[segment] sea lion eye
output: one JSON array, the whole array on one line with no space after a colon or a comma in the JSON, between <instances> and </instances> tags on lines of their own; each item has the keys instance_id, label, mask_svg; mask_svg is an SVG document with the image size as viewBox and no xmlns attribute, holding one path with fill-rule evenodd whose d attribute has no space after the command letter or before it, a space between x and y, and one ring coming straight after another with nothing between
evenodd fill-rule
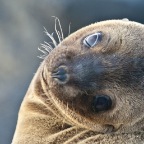
<instances>
[{"instance_id":1,"label":"sea lion eye","mask_svg":"<svg viewBox=\"0 0 144 144\"><path fill-rule=\"evenodd\" d=\"M95 96L92 103L92 107L94 112L98 112L105 111L110 109L112 105L112 101L110 97L106 95L97 95L99 96Z\"/></svg>"},{"instance_id":2,"label":"sea lion eye","mask_svg":"<svg viewBox=\"0 0 144 144\"><path fill-rule=\"evenodd\" d=\"M88 36L83 40L83 44L88 47L90 48L95 46L96 44L102 40L102 33L101 32L97 32L97 33L92 34Z\"/></svg>"}]
</instances>

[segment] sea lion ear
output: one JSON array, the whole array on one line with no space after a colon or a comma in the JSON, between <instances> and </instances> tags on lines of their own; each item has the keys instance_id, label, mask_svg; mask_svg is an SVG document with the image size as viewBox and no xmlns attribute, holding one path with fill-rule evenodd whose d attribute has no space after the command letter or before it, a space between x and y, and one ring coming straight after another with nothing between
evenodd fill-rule
<instances>
[{"instance_id":1,"label":"sea lion ear","mask_svg":"<svg viewBox=\"0 0 144 144\"><path fill-rule=\"evenodd\" d=\"M127 22L128 21L130 20L127 18L123 18L122 20Z\"/></svg>"}]
</instances>

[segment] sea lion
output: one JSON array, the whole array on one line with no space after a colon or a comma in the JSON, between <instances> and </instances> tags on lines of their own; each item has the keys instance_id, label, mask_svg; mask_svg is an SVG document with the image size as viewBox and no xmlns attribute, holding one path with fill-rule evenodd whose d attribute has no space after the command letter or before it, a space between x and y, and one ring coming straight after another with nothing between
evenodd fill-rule
<instances>
[{"instance_id":1,"label":"sea lion","mask_svg":"<svg viewBox=\"0 0 144 144\"><path fill-rule=\"evenodd\" d=\"M47 44L42 46L48 51L52 50L45 58L41 64L32 81L20 108L17 125L12 144L32 144L63 143L67 144L74 143L90 143L111 144L115 143L120 144L124 143L131 144L140 144L144 143L144 71L144 25L139 23L126 20L109 20L92 24L81 29L70 35L62 41L63 37L56 29L60 43L57 45L52 35L46 32L48 36L52 39L55 46L53 50L48 42Z\"/></svg>"}]
</instances>

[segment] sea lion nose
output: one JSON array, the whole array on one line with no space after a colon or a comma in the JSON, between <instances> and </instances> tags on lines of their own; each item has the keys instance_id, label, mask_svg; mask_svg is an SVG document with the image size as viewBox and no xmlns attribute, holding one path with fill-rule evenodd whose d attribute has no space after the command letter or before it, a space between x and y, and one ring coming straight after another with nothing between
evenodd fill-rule
<instances>
[{"instance_id":1,"label":"sea lion nose","mask_svg":"<svg viewBox=\"0 0 144 144\"><path fill-rule=\"evenodd\" d=\"M64 83L68 80L68 76L67 71L65 67L62 66L60 67L55 71L53 72L51 76L53 76L51 77L57 80L62 83Z\"/></svg>"}]
</instances>

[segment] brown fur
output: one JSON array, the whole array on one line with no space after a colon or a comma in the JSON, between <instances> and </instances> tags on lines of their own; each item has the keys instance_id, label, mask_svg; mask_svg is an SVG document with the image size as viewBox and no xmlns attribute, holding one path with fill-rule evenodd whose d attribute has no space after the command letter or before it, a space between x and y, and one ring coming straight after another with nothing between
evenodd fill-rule
<instances>
[{"instance_id":1,"label":"brown fur","mask_svg":"<svg viewBox=\"0 0 144 144\"><path fill-rule=\"evenodd\" d=\"M143 66L140 60L144 63L144 26L138 23L125 20L111 20L93 24L83 28L72 34L65 39L45 58L34 77L20 108L18 120L16 129L12 144L32 144L63 143L67 144L74 143L82 143L119 144L140 144L144 143L144 89L143 91L144 83ZM79 85L72 83L60 84L51 77L51 72L62 64L67 66L71 76L71 69L78 63L80 63L88 57L94 61L97 60L101 62L103 67L107 67L107 75L100 81L101 89L96 88L92 90L83 89ZM106 94L110 96L113 102L112 110L100 113L94 113L91 109L91 101L93 96L99 94ZM92 48L86 48L82 43L82 41L86 36L99 31L103 32L103 37L102 41ZM135 75L134 71L140 71L140 77ZM125 73L129 73L126 76ZM73 75L77 77L77 74ZM111 65L113 69L110 68Z\"/></svg>"}]
</instances>

